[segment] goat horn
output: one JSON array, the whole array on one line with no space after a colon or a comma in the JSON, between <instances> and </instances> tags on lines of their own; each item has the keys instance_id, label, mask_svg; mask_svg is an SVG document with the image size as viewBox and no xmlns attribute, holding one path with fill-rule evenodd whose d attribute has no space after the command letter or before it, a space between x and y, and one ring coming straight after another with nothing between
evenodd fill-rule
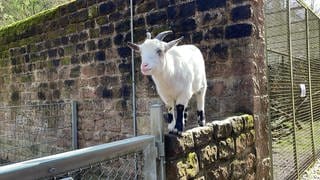
<instances>
[{"instance_id":1,"label":"goat horn","mask_svg":"<svg viewBox=\"0 0 320 180\"><path fill-rule=\"evenodd\" d=\"M169 31L165 31L158 34L155 38L156 39L161 40L162 41L167 35L172 33L172 32L170 29Z\"/></svg>"},{"instance_id":2,"label":"goat horn","mask_svg":"<svg viewBox=\"0 0 320 180\"><path fill-rule=\"evenodd\" d=\"M146 33L147 39L151 39L151 33L149 32Z\"/></svg>"}]
</instances>

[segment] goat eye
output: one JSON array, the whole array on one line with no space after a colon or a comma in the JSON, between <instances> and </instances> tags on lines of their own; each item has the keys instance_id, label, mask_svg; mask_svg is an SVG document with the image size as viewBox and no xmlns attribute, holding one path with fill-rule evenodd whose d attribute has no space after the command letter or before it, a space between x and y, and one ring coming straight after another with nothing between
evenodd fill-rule
<instances>
[{"instance_id":1,"label":"goat eye","mask_svg":"<svg viewBox=\"0 0 320 180\"><path fill-rule=\"evenodd\" d=\"M162 52L160 49L157 49L156 52L159 56L163 53Z\"/></svg>"}]
</instances>

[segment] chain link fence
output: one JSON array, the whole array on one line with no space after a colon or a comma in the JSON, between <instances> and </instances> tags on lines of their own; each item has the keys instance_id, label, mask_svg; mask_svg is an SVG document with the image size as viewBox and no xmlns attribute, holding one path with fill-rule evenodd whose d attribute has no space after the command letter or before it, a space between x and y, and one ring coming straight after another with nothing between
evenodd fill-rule
<instances>
[{"instance_id":1,"label":"chain link fence","mask_svg":"<svg viewBox=\"0 0 320 180\"><path fill-rule=\"evenodd\" d=\"M316 159L320 152L320 138L315 138L320 135L320 67L319 47L320 37L319 25L320 25L319 17L310 10L299 0L266 0L266 31L267 57L269 72L270 119L271 124L273 167L273 173L274 179L297 179Z\"/></svg>"},{"instance_id":2,"label":"chain link fence","mask_svg":"<svg viewBox=\"0 0 320 180\"><path fill-rule=\"evenodd\" d=\"M16 162L18 162L26 160L64 152L72 149L72 112L73 104L68 102L62 102L64 103L44 104L38 104L19 106L14 106L0 107L0 165Z\"/></svg>"},{"instance_id":3,"label":"chain link fence","mask_svg":"<svg viewBox=\"0 0 320 180\"><path fill-rule=\"evenodd\" d=\"M89 180L87 179L100 180L107 180L105 179L112 180L132 180L143 179L142 169L143 169L143 152L137 152L113 159L104 161L94 164L82 167L78 169L68 171L68 172L57 175L51 177L39 178L45 180L58 179Z\"/></svg>"}]
</instances>

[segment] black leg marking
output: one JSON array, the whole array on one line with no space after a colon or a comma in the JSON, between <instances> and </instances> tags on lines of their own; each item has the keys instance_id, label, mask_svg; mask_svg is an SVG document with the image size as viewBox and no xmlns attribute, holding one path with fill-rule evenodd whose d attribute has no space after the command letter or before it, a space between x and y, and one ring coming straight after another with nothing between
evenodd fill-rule
<instances>
[{"instance_id":1,"label":"black leg marking","mask_svg":"<svg viewBox=\"0 0 320 180\"><path fill-rule=\"evenodd\" d=\"M177 106L176 104L177 114L176 123L175 128L177 129L178 133L178 134L182 132L183 130L183 117L184 105L178 104Z\"/></svg>"},{"instance_id":2,"label":"black leg marking","mask_svg":"<svg viewBox=\"0 0 320 180\"><path fill-rule=\"evenodd\" d=\"M173 114L172 113L168 113L167 122L167 123L171 123L173 120Z\"/></svg>"},{"instance_id":3,"label":"black leg marking","mask_svg":"<svg viewBox=\"0 0 320 180\"><path fill-rule=\"evenodd\" d=\"M198 123L200 126L204 126L205 124L205 120L203 115L203 111L201 110L202 111L197 111Z\"/></svg>"}]
</instances>

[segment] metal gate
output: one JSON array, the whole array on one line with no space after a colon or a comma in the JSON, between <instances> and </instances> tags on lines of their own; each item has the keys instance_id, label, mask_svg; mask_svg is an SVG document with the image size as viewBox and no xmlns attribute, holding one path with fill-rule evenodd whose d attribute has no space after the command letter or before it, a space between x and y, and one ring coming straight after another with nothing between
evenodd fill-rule
<instances>
[{"instance_id":1,"label":"metal gate","mask_svg":"<svg viewBox=\"0 0 320 180\"><path fill-rule=\"evenodd\" d=\"M270 105L270 119L272 142L273 174L274 179L295 179L299 178L302 172L313 163L320 153L320 136L320 58L319 53L320 33L319 29L320 25L319 17L314 13L300 0L267 0L265 12L266 22L265 26L266 30L266 51L268 70Z\"/></svg>"}]
</instances>

